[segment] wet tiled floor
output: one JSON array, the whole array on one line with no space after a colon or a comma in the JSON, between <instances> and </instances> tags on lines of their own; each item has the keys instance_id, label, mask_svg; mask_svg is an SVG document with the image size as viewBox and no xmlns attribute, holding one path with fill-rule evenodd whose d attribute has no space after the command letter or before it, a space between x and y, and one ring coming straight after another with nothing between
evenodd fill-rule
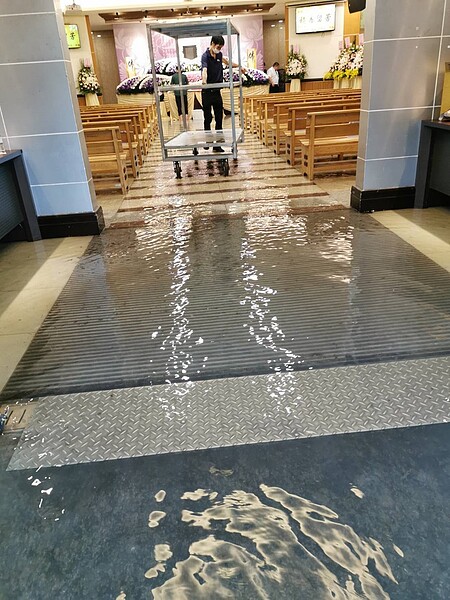
<instances>
[{"instance_id":1,"label":"wet tiled floor","mask_svg":"<svg viewBox=\"0 0 450 600\"><path fill-rule=\"evenodd\" d=\"M449 587L449 428L450 273L450 211L444 208L359 215L348 210L351 177L326 178L310 183L249 135L228 178L218 175L215 162L184 165L182 180L175 179L170 162L162 165L155 145L141 175L125 198L113 194L102 199L109 229L98 239L53 240L0 247L0 388L11 403L35 398L37 407L27 431L0 436L0 511L1 547L0 598L205 599L348 599L447 600Z\"/></svg>"},{"instance_id":2,"label":"wet tiled floor","mask_svg":"<svg viewBox=\"0 0 450 600\"><path fill-rule=\"evenodd\" d=\"M337 211L302 215L259 216L236 219L159 215L145 228L110 231L93 240L3 392L3 399L16 399L53 394L268 373L442 355L450 353L450 277L446 271L371 218L349 211Z\"/></svg>"}]
</instances>

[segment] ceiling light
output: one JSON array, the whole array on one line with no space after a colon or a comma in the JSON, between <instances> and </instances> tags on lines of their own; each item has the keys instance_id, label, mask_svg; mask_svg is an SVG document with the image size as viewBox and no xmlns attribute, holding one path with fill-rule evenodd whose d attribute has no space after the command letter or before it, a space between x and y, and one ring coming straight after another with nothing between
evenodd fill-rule
<instances>
[{"instance_id":1,"label":"ceiling light","mask_svg":"<svg viewBox=\"0 0 450 600\"><path fill-rule=\"evenodd\" d=\"M97 37L100 38L102 37L101 34L97 34Z\"/></svg>"},{"instance_id":2,"label":"ceiling light","mask_svg":"<svg viewBox=\"0 0 450 600\"><path fill-rule=\"evenodd\" d=\"M279 23L283 23L284 22L283 19L278 20Z\"/></svg>"},{"instance_id":3,"label":"ceiling light","mask_svg":"<svg viewBox=\"0 0 450 600\"><path fill-rule=\"evenodd\" d=\"M75 3L75 1L73 0L72 4L66 5L65 10L64 12L67 13L74 14L78 13L82 13L82 9L81 5Z\"/></svg>"},{"instance_id":4,"label":"ceiling light","mask_svg":"<svg viewBox=\"0 0 450 600\"><path fill-rule=\"evenodd\" d=\"M275 24L271 24L271 26L272 28L276 26Z\"/></svg>"}]
</instances>

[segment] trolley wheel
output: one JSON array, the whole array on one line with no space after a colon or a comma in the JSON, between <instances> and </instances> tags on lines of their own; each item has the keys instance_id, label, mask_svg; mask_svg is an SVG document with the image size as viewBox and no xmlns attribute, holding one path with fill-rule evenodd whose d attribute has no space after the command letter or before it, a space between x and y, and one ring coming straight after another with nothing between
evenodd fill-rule
<instances>
[{"instance_id":1,"label":"trolley wheel","mask_svg":"<svg viewBox=\"0 0 450 600\"><path fill-rule=\"evenodd\" d=\"M224 176L228 176L229 174L229 166L228 159L224 159L220 162L222 162L222 171Z\"/></svg>"},{"instance_id":2,"label":"trolley wheel","mask_svg":"<svg viewBox=\"0 0 450 600\"><path fill-rule=\"evenodd\" d=\"M176 173L176 177L177 179L181 179L181 166L179 161L175 161L173 162L174 168L174 172Z\"/></svg>"}]
</instances>

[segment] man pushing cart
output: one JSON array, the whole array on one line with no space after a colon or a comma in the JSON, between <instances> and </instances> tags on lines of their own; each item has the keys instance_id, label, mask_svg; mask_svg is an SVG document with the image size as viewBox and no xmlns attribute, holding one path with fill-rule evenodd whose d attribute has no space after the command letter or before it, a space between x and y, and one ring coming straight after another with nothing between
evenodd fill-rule
<instances>
[{"instance_id":1,"label":"man pushing cart","mask_svg":"<svg viewBox=\"0 0 450 600\"><path fill-rule=\"evenodd\" d=\"M212 149L218 156L220 172L225 176L229 174L228 158L237 159L237 144L243 140L244 132L242 128L243 118L242 83L241 74L247 72L241 67L239 33L230 19L221 22L175 23L162 26L147 25L150 56L152 67L155 97L163 161L172 161L177 178L181 178L181 162L188 160L211 160L211 154L198 151ZM202 105L204 116L204 130L188 130L186 116L187 110L182 101L182 118L184 130L169 139L165 139L162 121L153 49L152 30L175 38L178 68L178 81L182 83L182 76L179 43L180 39L196 37L211 36L212 27L217 32L212 35L209 48L202 56ZM221 92L224 87L230 89L231 128L222 129L223 113L223 104ZM236 127L235 101L233 90L235 86L232 67L239 67L239 103L240 125ZM163 90L178 90L180 93L188 89L192 90L192 85L179 84L167 86ZM236 65L232 60L232 35L236 35L238 60ZM226 34L229 57L221 55L225 40L222 34ZM229 82L224 82L223 64L229 68ZM212 115L214 111L215 131L211 131Z\"/></svg>"}]
</instances>

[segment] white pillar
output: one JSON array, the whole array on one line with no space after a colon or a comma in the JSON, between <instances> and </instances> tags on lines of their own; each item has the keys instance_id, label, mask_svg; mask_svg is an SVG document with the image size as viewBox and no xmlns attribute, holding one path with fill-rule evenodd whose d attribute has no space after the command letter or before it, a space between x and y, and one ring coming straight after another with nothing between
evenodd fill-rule
<instances>
[{"instance_id":1,"label":"white pillar","mask_svg":"<svg viewBox=\"0 0 450 600\"><path fill-rule=\"evenodd\" d=\"M352 194L352 206L361 210L413 206L416 168L421 120L436 118L439 110L445 62L450 62L450 0L395 0L368 0L365 15L364 73L362 91L362 107L356 185Z\"/></svg>"},{"instance_id":2,"label":"white pillar","mask_svg":"<svg viewBox=\"0 0 450 600\"><path fill-rule=\"evenodd\" d=\"M58 224L58 216L64 215L65 222L71 221L70 234L77 234L76 222L85 224L78 233L95 233L101 210L97 210L94 191L80 118L69 53L67 46L61 9L53 0L0 0L0 37L1 43L0 66L0 136L4 138L7 147L23 149L37 215L46 222L42 235L52 236L51 223Z\"/></svg>"}]
</instances>

